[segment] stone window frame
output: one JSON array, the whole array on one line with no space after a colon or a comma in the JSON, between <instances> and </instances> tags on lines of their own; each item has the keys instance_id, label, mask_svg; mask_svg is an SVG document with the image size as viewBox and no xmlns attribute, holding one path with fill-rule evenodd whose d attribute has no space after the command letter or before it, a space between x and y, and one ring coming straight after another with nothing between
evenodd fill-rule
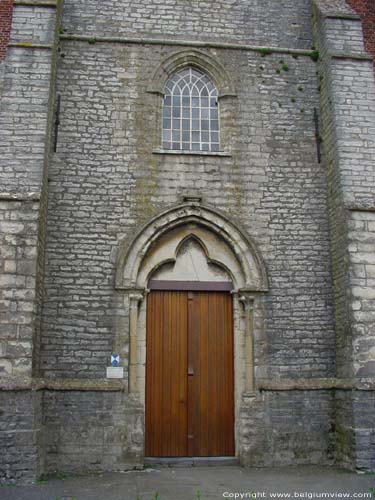
<instances>
[{"instance_id":1,"label":"stone window frame","mask_svg":"<svg viewBox=\"0 0 375 500\"><path fill-rule=\"evenodd\" d=\"M153 108L155 111L154 138L152 146L154 154L196 155L209 156L219 156L228 157L232 156L232 142L235 120L236 99L237 95L234 85L230 76L222 64L214 57L210 54L199 50L184 50L174 53L163 60L154 71L146 91L154 96ZM191 67L205 74L213 83L217 89L218 93L220 132L220 151L165 150L161 147L162 131L162 114L164 98L164 90L166 82L176 73L188 67Z\"/></svg>"}]
</instances>

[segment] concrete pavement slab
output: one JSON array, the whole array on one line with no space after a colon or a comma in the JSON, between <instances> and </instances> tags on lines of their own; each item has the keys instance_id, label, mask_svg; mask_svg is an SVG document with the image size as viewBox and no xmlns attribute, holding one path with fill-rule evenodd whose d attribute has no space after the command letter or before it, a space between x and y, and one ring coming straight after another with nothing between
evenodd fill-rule
<instances>
[{"instance_id":1,"label":"concrete pavement slab","mask_svg":"<svg viewBox=\"0 0 375 500\"><path fill-rule=\"evenodd\" d=\"M4 486L0 488L0 500L226 500L289 498L299 499L338 498L358 499L375 498L375 475L343 471L332 467L319 467L315 466L253 469L246 469L236 466L226 466L224 467L178 467L148 468L142 471L132 471L125 473L107 473L85 476L74 476L63 479L52 478L44 482L25 486Z\"/></svg>"}]
</instances>

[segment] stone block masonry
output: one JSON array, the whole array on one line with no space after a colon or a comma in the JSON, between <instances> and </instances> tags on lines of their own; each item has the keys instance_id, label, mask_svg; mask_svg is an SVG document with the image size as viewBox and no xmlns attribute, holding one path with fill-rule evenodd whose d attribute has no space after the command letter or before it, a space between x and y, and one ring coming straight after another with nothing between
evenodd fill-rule
<instances>
[{"instance_id":1,"label":"stone block masonry","mask_svg":"<svg viewBox=\"0 0 375 500\"><path fill-rule=\"evenodd\" d=\"M41 444L42 393L31 392L31 381L38 369L38 338L39 320L43 294L44 232L47 201L46 197L48 157L50 150L51 129L54 106L54 75L57 49L56 42L61 2L35 2L31 1L15 2L13 13L13 21L6 58L3 64L3 78L0 105L0 317L0 437L2 448L0 459L0 480L7 482L20 479L33 480L43 471L43 448Z\"/></svg>"},{"instance_id":2,"label":"stone block masonry","mask_svg":"<svg viewBox=\"0 0 375 500\"><path fill-rule=\"evenodd\" d=\"M55 34L52 22L56 12L50 7L16 5L13 14L13 27L5 63L3 89L0 105L0 134L1 146L0 175L1 191L15 192L24 191L40 192L42 187L46 144L46 136L48 119L51 79L53 69L52 52L52 41Z\"/></svg>"},{"instance_id":3,"label":"stone block masonry","mask_svg":"<svg viewBox=\"0 0 375 500\"><path fill-rule=\"evenodd\" d=\"M337 374L341 376L370 381L372 388L375 372L375 339L374 335L375 319L374 313L375 305L374 280L372 276L375 248L374 232L375 194L375 85L371 57L364 52L364 45L361 39L362 27L359 16L349 11L344 2L329 6L326 1L315 1L315 40L321 54L319 67L321 87L321 101L324 145L328 166L328 186L330 194L331 242L335 304L337 347L336 352ZM373 419L365 417L371 412L373 392L337 393L336 417L337 457L343 464L373 470L375 462L375 449L372 437L375 431ZM368 409L363 409L363 402L367 397L369 402ZM367 381L359 384L366 391ZM364 410L364 419L359 418L360 412ZM363 436L369 437L367 442Z\"/></svg>"},{"instance_id":4,"label":"stone block masonry","mask_svg":"<svg viewBox=\"0 0 375 500\"><path fill-rule=\"evenodd\" d=\"M152 154L159 140L154 126L157 110L152 95L145 92L152 73L149 69L175 51L174 47L153 46L152 52L149 47L65 41L62 48L66 55L60 66L57 91L62 95L61 123L58 149L50 168L49 219L47 225L47 265L42 344L42 369L45 376L103 377L111 351L115 304L113 289L114 255L121 236L133 231L154 214L178 202L181 192L199 187L206 203L236 217L247 231L256 238L267 263L273 291L268 298L267 360L261 362L270 376L334 376L334 334L332 322L328 233L324 170L317 162L313 123L313 110L318 101L315 63L308 57L294 58L290 55L271 54L265 58L256 53L220 51L220 59L234 78L240 105L233 119L237 120L232 157L195 157ZM234 76L240 66L241 76ZM280 69L287 64L288 71Z\"/></svg>"},{"instance_id":5,"label":"stone block masonry","mask_svg":"<svg viewBox=\"0 0 375 500\"><path fill-rule=\"evenodd\" d=\"M375 372L375 212L361 211L352 211L350 215L348 236L349 244L350 274L350 280L352 293L351 297L351 308L353 316L353 349L356 354L353 368L356 376L364 378L375 378Z\"/></svg>"},{"instance_id":6,"label":"stone block masonry","mask_svg":"<svg viewBox=\"0 0 375 500\"><path fill-rule=\"evenodd\" d=\"M142 466L143 455L142 440L144 426L142 412L127 395L122 392L78 392L74 391L62 392L45 391L45 412L44 416L45 430L46 472L52 473L56 471L79 472L111 470L125 470Z\"/></svg>"},{"instance_id":7,"label":"stone block masonry","mask_svg":"<svg viewBox=\"0 0 375 500\"><path fill-rule=\"evenodd\" d=\"M5 452L0 455L0 481L36 478L41 472L119 470L142 466L144 437L144 390L145 337L137 337L139 328L146 329L146 290L117 284L118 256L146 222L177 203L190 191L198 195L191 205L200 212L202 203L236 223L251 238L263 263L266 286L234 293L234 297L254 293L236 307L234 330L250 334L236 337L236 370L242 385L251 367L254 383L236 391L236 453L245 466L262 466L337 462L345 467L374 470L374 348L375 142L375 90L372 61L365 49L360 18L343 0L224 0L90 1L16 0L9 46L3 68L4 77L0 107L0 443ZM163 75L169 61L202 61L232 89L219 98L223 154L168 154L160 150L161 89L155 90L157 67ZM125 380L104 380L111 353L121 351ZM61 96L57 152L52 148L57 93ZM321 108L321 137L317 137L313 116ZM310 51L314 44L320 52L318 63ZM322 142L322 162L318 163L317 142ZM132 370L136 377L127 385Z\"/></svg>"},{"instance_id":8,"label":"stone block masonry","mask_svg":"<svg viewBox=\"0 0 375 500\"><path fill-rule=\"evenodd\" d=\"M252 402L251 411L244 409L242 436L244 443L243 455L241 457L242 463L247 466L257 467L262 466L271 466L276 463L284 465L333 463L335 454L335 448L333 436L334 420L333 416L334 394L330 391L293 391L275 391L263 392L262 397Z\"/></svg>"},{"instance_id":9,"label":"stone block masonry","mask_svg":"<svg viewBox=\"0 0 375 500\"><path fill-rule=\"evenodd\" d=\"M109 1L98 13L97 6L66 2L61 50L65 55L59 66L57 88L62 97L58 150L52 161L49 174L49 206L46 253L46 299L44 303L41 350L42 374L47 377L103 378L110 357L116 321L124 322L124 343L128 342L127 304L121 304L114 291L115 256L121 239L130 236L154 215L177 203L184 192L198 188L205 202L236 219L257 242L267 264L272 290L262 304L267 313L267 328L262 337L256 339L257 373L267 377L330 377L335 375L333 321L331 295L325 167L317 162L313 111L319 101L315 62L307 55L269 53L266 57L252 50L205 49L204 53L220 61L233 79L237 97L230 100L224 122L231 127L230 156L157 155L152 151L161 145L157 125L160 102L148 90L154 70L164 59L181 49L178 45L117 43L101 41L112 5ZM239 453L243 463L274 464L331 462L333 399L331 392L295 394L274 392L268 396L262 394L255 404L260 418L253 418L253 406L245 406L241 418L244 422ZM44 400L51 430L47 452L47 468L99 469L105 462L122 467L138 458L136 445L128 447L126 439L106 457L111 440L105 428L114 426L105 415L102 427L98 415L105 413L97 403L99 396L80 394L94 418L75 404L73 395L56 393ZM271 45L284 43L293 48L311 48L311 36L302 43L300 39L286 40L281 32L267 28L267 33L249 35L256 22L246 27L240 24L235 36L237 41ZM286 421L297 407L306 420L313 405L318 408L311 441L303 453L294 419L289 425ZM131 31L126 17L104 35L160 36L160 28L151 15L144 14L140 22L147 23L147 30L138 25ZM131 399L116 397L111 400L124 436L135 417L143 414L143 406L130 405ZM184 2L177 2L173 24L176 36L188 39L199 35L200 25L187 27L182 21L187 15ZM302 20L297 30L304 30L308 3L300 3L298 9ZM283 23L288 23L296 2L287 2ZM219 16L201 18L212 33ZM69 39L69 33L93 36L91 42ZM262 434L271 436L266 446L254 448ZM85 450L83 462L70 452L78 446ZM89 454L95 432L101 437L97 447ZM123 10L116 3L116 11L126 13L134 8L125 2ZM157 13L156 6L149 3L144 9ZM260 8L254 10L254 16L263 16ZM143 433L143 428L135 427L136 436ZM93 429L83 434L81 427ZM248 434L248 426L257 437ZM224 30L230 25L222 21Z\"/></svg>"},{"instance_id":10,"label":"stone block masonry","mask_svg":"<svg viewBox=\"0 0 375 500\"><path fill-rule=\"evenodd\" d=\"M82 34L92 37L111 36L148 36L174 38L181 38L185 40L192 40L196 39L209 41L253 43L253 45L311 49L311 0L284 1L280 13L280 5L273 0L223 0L202 2L198 0L174 0L163 2L137 0L130 2L114 0L103 0L99 3L65 0L64 15L64 27L67 33Z\"/></svg>"},{"instance_id":11,"label":"stone block masonry","mask_svg":"<svg viewBox=\"0 0 375 500\"><path fill-rule=\"evenodd\" d=\"M32 376L33 327L35 312L35 306L37 235L39 216L39 205L38 200L12 201L2 199L0 203L0 344L0 377L19 377Z\"/></svg>"},{"instance_id":12,"label":"stone block masonry","mask_svg":"<svg viewBox=\"0 0 375 500\"><path fill-rule=\"evenodd\" d=\"M22 391L7 391L1 390L0 395L0 483L27 482L33 481L44 471L42 445L42 392L35 393L29 390Z\"/></svg>"}]
</instances>

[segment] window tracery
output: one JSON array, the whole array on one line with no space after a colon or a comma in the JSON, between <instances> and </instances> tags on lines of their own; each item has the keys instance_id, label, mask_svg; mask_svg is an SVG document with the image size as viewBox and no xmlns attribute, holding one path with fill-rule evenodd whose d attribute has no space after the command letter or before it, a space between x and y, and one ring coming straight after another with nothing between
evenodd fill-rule
<instances>
[{"instance_id":1,"label":"window tracery","mask_svg":"<svg viewBox=\"0 0 375 500\"><path fill-rule=\"evenodd\" d=\"M203 151L219 152L220 148L218 90L209 77L194 67L188 67L173 74L166 83L164 89L162 136L162 146L164 150Z\"/></svg>"}]
</instances>

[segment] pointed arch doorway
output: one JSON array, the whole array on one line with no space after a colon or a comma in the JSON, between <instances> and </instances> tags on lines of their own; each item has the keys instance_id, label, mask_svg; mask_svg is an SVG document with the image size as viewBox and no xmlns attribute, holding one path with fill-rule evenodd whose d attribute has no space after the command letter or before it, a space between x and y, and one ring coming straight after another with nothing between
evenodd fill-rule
<instances>
[{"instance_id":1,"label":"pointed arch doorway","mask_svg":"<svg viewBox=\"0 0 375 500\"><path fill-rule=\"evenodd\" d=\"M136 407L138 412L133 423L129 423L129 436L134 432L140 438L133 458L141 464L149 452L146 437L149 428L146 424L146 405L149 377L154 377L153 372L146 378L149 339L147 330L150 323L152 295L157 292L193 293L194 300L198 294L221 293L231 302L234 368L234 419L235 455L240 461L248 456L249 444L247 435L248 419L256 392L256 377L265 372L263 349L263 337L265 314L263 296L268 290L266 268L254 241L236 224L227 216L214 208L204 205L196 198L186 197L185 202L170 208L150 219L133 238L120 241L116 267L116 302L123 307L116 308L115 335L113 348L125 361L125 385L133 411ZM174 281L184 282L184 289L174 290L166 288L163 282ZM213 281L217 288L223 282L232 289L209 290L200 288ZM193 246L198 248L192 264L188 250ZM167 404L161 399L159 411L162 415ZM156 359L155 369L161 365L160 354ZM179 280L176 279L175 269L179 270ZM140 436L138 431L141 425L144 430ZM174 378L169 375L168 384ZM215 306L221 311L223 306ZM202 314L203 322L207 315Z\"/></svg>"},{"instance_id":2,"label":"pointed arch doorway","mask_svg":"<svg viewBox=\"0 0 375 500\"><path fill-rule=\"evenodd\" d=\"M235 455L234 420L233 316L231 291L233 286L229 275L219 265L208 262L204 249L195 237L191 236L185 239L179 247L175 263L163 265L150 279L147 309L146 366L146 414L145 455L149 457L214 457Z\"/></svg>"}]
</instances>

